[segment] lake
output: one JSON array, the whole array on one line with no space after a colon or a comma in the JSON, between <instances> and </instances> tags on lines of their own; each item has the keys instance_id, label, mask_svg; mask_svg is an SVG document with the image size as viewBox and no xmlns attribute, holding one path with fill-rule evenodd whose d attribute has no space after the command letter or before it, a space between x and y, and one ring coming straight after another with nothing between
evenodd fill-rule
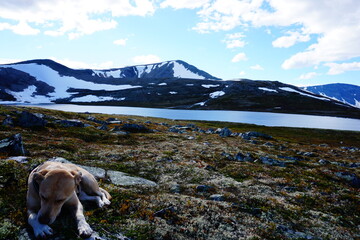
<instances>
[{"instance_id":1,"label":"lake","mask_svg":"<svg viewBox=\"0 0 360 240\"><path fill-rule=\"evenodd\" d=\"M32 105L21 105L23 106L30 106L73 112L83 112L96 113L115 114L156 117L161 118L184 120L195 120L218 121L244 123L268 126L295 127L343 130L360 131L360 120L347 118L319 116L296 114L273 113L263 112L235 111L209 110L188 110L168 109L146 108L131 107L111 106L96 106L84 105L62 104L44 104Z\"/></svg>"}]
</instances>

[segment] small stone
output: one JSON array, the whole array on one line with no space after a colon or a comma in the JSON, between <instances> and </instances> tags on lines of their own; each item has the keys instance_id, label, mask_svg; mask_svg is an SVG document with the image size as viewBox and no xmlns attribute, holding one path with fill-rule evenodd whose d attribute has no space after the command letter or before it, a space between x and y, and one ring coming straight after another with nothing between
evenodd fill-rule
<instances>
[{"instance_id":1,"label":"small stone","mask_svg":"<svg viewBox=\"0 0 360 240\"><path fill-rule=\"evenodd\" d=\"M196 187L196 191L199 192L211 192L215 190L214 187L206 185L199 185Z\"/></svg>"},{"instance_id":2,"label":"small stone","mask_svg":"<svg viewBox=\"0 0 360 240\"><path fill-rule=\"evenodd\" d=\"M173 193L180 193L181 191L181 186L178 184L173 184L170 188L170 192Z\"/></svg>"},{"instance_id":3,"label":"small stone","mask_svg":"<svg viewBox=\"0 0 360 240\"><path fill-rule=\"evenodd\" d=\"M210 196L209 199L215 201L225 201L225 197L223 195L219 194L214 194Z\"/></svg>"}]
</instances>

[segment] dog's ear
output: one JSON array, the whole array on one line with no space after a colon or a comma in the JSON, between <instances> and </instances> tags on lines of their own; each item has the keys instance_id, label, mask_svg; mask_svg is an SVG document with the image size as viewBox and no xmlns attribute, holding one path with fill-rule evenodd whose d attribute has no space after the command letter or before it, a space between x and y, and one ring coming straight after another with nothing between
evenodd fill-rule
<instances>
[{"instance_id":1,"label":"dog's ear","mask_svg":"<svg viewBox=\"0 0 360 240\"><path fill-rule=\"evenodd\" d=\"M44 169L38 172L35 172L33 176L33 182L32 182L36 192L39 192L39 187L40 183L44 180L45 176L49 171L50 170Z\"/></svg>"},{"instance_id":2,"label":"dog's ear","mask_svg":"<svg viewBox=\"0 0 360 240\"><path fill-rule=\"evenodd\" d=\"M50 170L44 169L38 172L35 172L33 176L34 181L38 183L39 184L44 180L45 176L49 171Z\"/></svg>"},{"instance_id":3,"label":"dog's ear","mask_svg":"<svg viewBox=\"0 0 360 240\"><path fill-rule=\"evenodd\" d=\"M81 181L82 177L82 173L79 171L71 171L72 176L73 175L75 182L76 185L79 185Z\"/></svg>"}]
</instances>

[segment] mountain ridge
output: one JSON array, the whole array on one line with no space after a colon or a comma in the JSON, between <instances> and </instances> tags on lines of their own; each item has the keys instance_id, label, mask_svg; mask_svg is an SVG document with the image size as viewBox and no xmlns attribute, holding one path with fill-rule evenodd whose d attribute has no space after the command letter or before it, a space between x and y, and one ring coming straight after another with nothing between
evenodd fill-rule
<instances>
[{"instance_id":1,"label":"mountain ridge","mask_svg":"<svg viewBox=\"0 0 360 240\"><path fill-rule=\"evenodd\" d=\"M63 103L149 107L187 109L221 110L257 111L324 115L360 118L360 110L347 104L325 96L318 95L294 86L276 81L264 81L243 79L239 81L206 79L210 75L185 62L173 61L145 65L131 66L125 68L104 70L93 70L89 69L77 70L72 69L51 60L32 60L14 64L0 65L0 100L4 102L27 103ZM205 79L197 78L191 78L191 76L200 76Z\"/></svg>"},{"instance_id":2,"label":"mountain ridge","mask_svg":"<svg viewBox=\"0 0 360 240\"><path fill-rule=\"evenodd\" d=\"M340 83L330 83L332 84L328 84L312 86L302 87L303 90L309 91L313 93L332 98L345 103L349 104L358 108L360 108L360 86L350 84Z\"/></svg>"}]
</instances>

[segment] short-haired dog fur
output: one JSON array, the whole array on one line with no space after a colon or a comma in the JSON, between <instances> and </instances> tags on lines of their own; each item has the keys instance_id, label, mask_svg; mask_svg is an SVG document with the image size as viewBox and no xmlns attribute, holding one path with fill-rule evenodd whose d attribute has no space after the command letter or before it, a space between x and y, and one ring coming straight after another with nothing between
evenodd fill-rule
<instances>
[{"instance_id":1,"label":"short-haired dog fur","mask_svg":"<svg viewBox=\"0 0 360 240\"><path fill-rule=\"evenodd\" d=\"M47 161L33 170L28 179L27 205L28 213L28 223L32 226L36 238L44 238L53 234L52 229L48 226L53 223L61 211L62 207L68 207L75 218L79 235L83 238L90 237L93 231L85 219L83 212L83 207L80 200L86 200L95 201L99 207L110 204L111 195L105 190L100 188L94 176L84 169L73 164Z\"/></svg>"}]
</instances>

